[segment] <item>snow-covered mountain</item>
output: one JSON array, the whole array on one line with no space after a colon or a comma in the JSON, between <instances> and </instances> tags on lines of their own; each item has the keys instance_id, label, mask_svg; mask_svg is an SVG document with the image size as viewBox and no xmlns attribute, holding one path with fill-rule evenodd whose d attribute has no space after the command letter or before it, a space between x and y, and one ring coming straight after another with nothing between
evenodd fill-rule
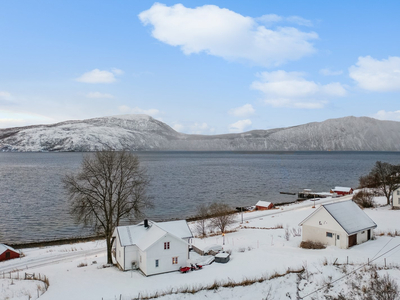
<instances>
[{"instance_id":1,"label":"snow-covered mountain","mask_svg":"<svg viewBox=\"0 0 400 300\"><path fill-rule=\"evenodd\" d=\"M118 149L145 150L215 150L294 151L302 150L325 151L331 150L335 151L400 151L400 122L388 121L382 121L365 117L347 117L291 127L266 130L255 130L238 134L208 135L193 135L178 133L166 124L146 115L123 115L117 116L97 118L79 121L68 121L50 125L40 125L0 129L0 151L93 151L107 148Z\"/></svg>"}]
</instances>

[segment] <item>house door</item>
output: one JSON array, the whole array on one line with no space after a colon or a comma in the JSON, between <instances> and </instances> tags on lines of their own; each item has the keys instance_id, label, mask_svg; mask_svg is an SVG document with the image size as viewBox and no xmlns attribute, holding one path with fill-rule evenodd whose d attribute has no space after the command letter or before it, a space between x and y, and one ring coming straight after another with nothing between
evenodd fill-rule
<instances>
[{"instance_id":1,"label":"house door","mask_svg":"<svg viewBox=\"0 0 400 300\"><path fill-rule=\"evenodd\" d=\"M348 247L351 247L357 244L357 234L356 234L349 236Z\"/></svg>"},{"instance_id":2,"label":"house door","mask_svg":"<svg viewBox=\"0 0 400 300\"><path fill-rule=\"evenodd\" d=\"M371 230L370 228L367 232L367 240L370 240L371 238Z\"/></svg>"}]
</instances>

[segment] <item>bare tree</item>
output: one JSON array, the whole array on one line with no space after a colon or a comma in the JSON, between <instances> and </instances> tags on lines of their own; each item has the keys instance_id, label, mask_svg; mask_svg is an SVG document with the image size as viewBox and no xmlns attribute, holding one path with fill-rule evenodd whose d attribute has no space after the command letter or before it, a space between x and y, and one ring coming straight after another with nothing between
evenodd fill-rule
<instances>
[{"instance_id":1,"label":"bare tree","mask_svg":"<svg viewBox=\"0 0 400 300\"><path fill-rule=\"evenodd\" d=\"M107 262L112 264L112 256L111 252L113 231L119 225L121 220L124 219L141 216L145 207L150 205L149 198L146 194L146 189L149 182L145 169L141 167L138 157L127 151L113 152L115 151L100 151L87 155L85 155L82 162L80 171L76 174L66 175L63 179L64 186L69 196L71 212L78 222L88 225L92 225L97 232L104 234L107 245Z\"/></svg>"},{"instance_id":2,"label":"bare tree","mask_svg":"<svg viewBox=\"0 0 400 300\"><path fill-rule=\"evenodd\" d=\"M393 191L400 187L400 165L392 165L388 163L377 161L374 167L367 176L361 176L359 180L361 187L376 188L380 190L385 196L387 200L387 205L391 205L391 199Z\"/></svg>"},{"instance_id":3,"label":"bare tree","mask_svg":"<svg viewBox=\"0 0 400 300\"><path fill-rule=\"evenodd\" d=\"M220 203L214 202L209 206L209 210L211 218L210 221L210 226L213 228L217 228L222 232L220 233L225 233L227 228L228 227L234 223L235 216L234 212L229 205L228 205L224 203Z\"/></svg>"},{"instance_id":4,"label":"bare tree","mask_svg":"<svg viewBox=\"0 0 400 300\"><path fill-rule=\"evenodd\" d=\"M197 207L195 217L198 218L195 225L198 233L203 237L207 236L206 235L207 226L207 222L209 215L209 208L207 205L203 204L202 204Z\"/></svg>"}]
</instances>

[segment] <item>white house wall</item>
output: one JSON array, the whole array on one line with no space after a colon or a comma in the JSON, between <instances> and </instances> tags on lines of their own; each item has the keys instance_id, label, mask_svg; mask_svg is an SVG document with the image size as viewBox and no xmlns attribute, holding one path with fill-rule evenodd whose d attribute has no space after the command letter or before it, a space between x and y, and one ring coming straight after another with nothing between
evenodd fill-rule
<instances>
[{"instance_id":1,"label":"white house wall","mask_svg":"<svg viewBox=\"0 0 400 300\"><path fill-rule=\"evenodd\" d=\"M147 271L147 252L143 251L140 249L138 249L138 255L139 267L142 272L146 275L149 275Z\"/></svg>"},{"instance_id":2,"label":"white house wall","mask_svg":"<svg viewBox=\"0 0 400 300\"><path fill-rule=\"evenodd\" d=\"M125 267L125 262L124 247L122 247L117 233L116 235L116 240L115 238L116 247L116 251L115 256L117 263L121 269L125 270L124 265Z\"/></svg>"},{"instance_id":3,"label":"white house wall","mask_svg":"<svg viewBox=\"0 0 400 300\"><path fill-rule=\"evenodd\" d=\"M135 262L138 264L139 260L138 251L138 249L136 245L129 245L131 246L126 246L124 252L125 250L125 265L124 270L131 270L132 268L132 263Z\"/></svg>"},{"instance_id":4,"label":"white house wall","mask_svg":"<svg viewBox=\"0 0 400 300\"><path fill-rule=\"evenodd\" d=\"M395 207L400 208L400 188L396 190L393 193L393 207Z\"/></svg>"},{"instance_id":5,"label":"white house wall","mask_svg":"<svg viewBox=\"0 0 400 300\"><path fill-rule=\"evenodd\" d=\"M188 246L186 242L168 233L160 239L146 250L147 254L147 269L145 273L147 275L151 275L179 270L180 267L186 265L188 257ZM170 242L170 249L164 249L164 242ZM178 264L172 264L172 257L178 257ZM157 267L154 265L157 258L159 261L159 266Z\"/></svg>"},{"instance_id":6,"label":"white house wall","mask_svg":"<svg viewBox=\"0 0 400 300\"><path fill-rule=\"evenodd\" d=\"M319 242L326 245L332 245L337 246L341 248L348 248L348 237L345 231L329 213L323 208L316 213L303 223L302 230L302 241L310 241ZM327 232L332 233L332 237L327 237Z\"/></svg>"}]
</instances>

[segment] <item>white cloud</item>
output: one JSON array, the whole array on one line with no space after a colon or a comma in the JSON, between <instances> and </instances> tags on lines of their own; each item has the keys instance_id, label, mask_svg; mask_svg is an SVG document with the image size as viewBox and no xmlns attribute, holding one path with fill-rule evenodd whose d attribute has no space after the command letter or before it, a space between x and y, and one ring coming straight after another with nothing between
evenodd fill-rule
<instances>
[{"instance_id":1,"label":"white cloud","mask_svg":"<svg viewBox=\"0 0 400 300\"><path fill-rule=\"evenodd\" d=\"M55 120L46 116L30 112L22 112L18 111L4 110L0 109L0 128L5 128L25 126L29 125L44 124L53 123Z\"/></svg>"},{"instance_id":2,"label":"white cloud","mask_svg":"<svg viewBox=\"0 0 400 300\"><path fill-rule=\"evenodd\" d=\"M124 74L122 70L117 69L113 68L111 72L103 70L95 69L91 71L85 73L78 78L76 80L80 82L89 83L111 83L116 81L115 75L119 75Z\"/></svg>"},{"instance_id":3,"label":"white cloud","mask_svg":"<svg viewBox=\"0 0 400 300\"><path fill-rule=\"evenodd\" d=\"M247 119L243 120L240 120L234 123L229 125L229 131L233 133L242 132L247 128L251 126L252 124L251 120Z\"/></svg>"},{"instance_id":4,"label":"white cloud","mask_svg":"<svg viewBox=\"0 0 400 300\"><path fill-rule=\"evenodd\" d=\"M161 112L157 109L142 109L137 107L131 108L125 105L123 105L118 107L119 111L123 113L130 114L144 114L152 116L156 116L160 114Z\"/></svg>"},{"instance_id":5,"label":"white cloud","mask_svg":"<svg viewBox=\"0 0 400 300\"><path fill-rule=\"evenodd\" d=\"M282 70L271 72L263 72L259 74L260 80L252 83L251 88L262 92L265 98L264 103L277 107L287 107L312 109L321 108L328 102L327 99L333 97L341 97L346 95L346 90L340 83L336 82L323 85L304 79L305 74L298 72L286 72Z\"/></svg>"},{"instance_id":6,"label":"white cloud","mask_svg":"<svg viewBox=\"0 0 400 300\"><path fill-rule=\"evenodd\" d=\"M314 25L313 24L311 21L298 16L291 16L286 18L287 21L290 22L294 23L298 25L310 27Z\"/></svg>"},{"instance_id":7,"label":"white cloud","mask_svg":"<svg viewBox=\"0 0 400 300\"><path fill-rule=\"evenodd\" d=\"M326 76L337 76L343 74L343 71L342 70L334 71L328 68L324 68L319 71L320 74Z\"/></svg>"},{"instance_id":8,"label":"white cloud","mask_svg":"<svg viewBox=\"0 0 400 300\"><path fill-rule=\"evenodd\" d=\"M91 92L86 95L87 98L110 98L108 99L114 98L114 96L110 94L106 93L95 92Z\"/></svg>"},{"instance_id":9,"label":"white cloud","mask_svg":"<svg viewBox=\"0 0 400 300\"><path fill-rule=\"evenodd\" d=\"M278 15L274 14L267 14L265 15L264 15L255 19L255 20L265 24L268 26L272 25L273 23L277 23L283 21L284 18Z\"/></svg>"},{"instance_id":10,"label":"white cloud","mask_svg":"<svg viewBox=\"0 0 400 300\"><path fill-rule=\"evenodd\" d=\"M181 132L185 127L184 125L177 123L176 123L171 127L176 131Z\"/></svg>"},{"instance_id":11,"label":"white cloud","mask_svg":"<svg viewBox=\"0 0 400 300\"><path fill-rule=\"evenodd\" d=\"M138 14L144 25L153 25L152 36L165 43L174 46L179 46L186 55L203 52L229 60L244 61L264 66L278 65L290 60L297 60L316 51L310 40L318 39L318 35L314 32L304 32L292 27L280 27L274 30L269 29L257 23L257 19L244 16L227 9L220 8L214 5L206 5L192 9L179 4L170 7L156 2L150 9Z\"/></svg>"},{"instance_id":12,"label":"white cloud","mask_svg":"<svg viewBox=\"0 0 400 300\"><path fill-rule=\"evenodd\" d=\"M204 123L194 123L194 124L190 126L191 132L193 134L209 134L215 132L215 129L210 127L208 124L203 122Z\"/></svg>"},{"instance_id":13,"label":"white cloud","mask_svg":"<svg viewBox=\"0 0 400 300\"><path fill-rule=\"evenodd\" d=\"M366 90L386 92L389 91L400 91L400 57L389 57L388 59L384 59L380 61L369 56L364 57L359 57L356 66L351 66L349 69L349 76L356 81L359 87Z\"/></svg>"},{"instance_id":14,"label":"white cloud","mask_svg":"<svg viewBox=\"0 0 400 300\"><path fill-rule=\"evenodd\" d=\"M120 69L114 68L110 69L112 70L112 74L113 73L116 75L123 75L124 73L124 71Z\"/></svg>"},{"instance_id":15,"label":"white cloud","mask_svg":"<svg viewBox=\"0 0 400 300\"><path fill-rule=\"evenodd\" d=\"M394 111L389 111L381 110L377 112L373 117L382 120L387 120L400 121L400 110Z\"/></svg>"},{"instance_id":16,"label":"white cloud","mask_svg":"<svg viewBox=\"0 0 400 300\"><path fill-rule=\"evenodd\" d=\"M251 115L255 113L255 111L251 104L245 104L244 106L231 109L228 113L235 116L243 117Z\"/></svg>"},{"instance_id":17,"label":"white cloud","mask_svg":"<svg viewBox=\"0 0 400 300\"><path fill-rule=\"evenodd\" d=\"M8 92L4 91L0 91L0 98L5 99L9 99L11 96L12 95Z\"/></svg>"}]
</instances>

